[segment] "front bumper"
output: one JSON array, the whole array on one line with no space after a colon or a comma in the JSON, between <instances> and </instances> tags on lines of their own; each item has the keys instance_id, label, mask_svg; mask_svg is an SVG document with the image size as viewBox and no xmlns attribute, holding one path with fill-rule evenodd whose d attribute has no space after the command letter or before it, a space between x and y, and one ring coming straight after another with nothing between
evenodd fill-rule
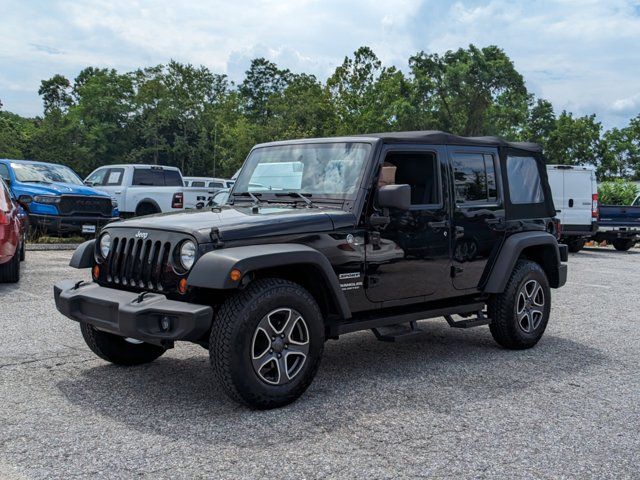
<instances>
[{"instance_id":1,"label":"front bumper","mask_svg":"<svg viewBox=\"0 0 640 480\"><path fill-rule=\"evenodd\" d=\"M48 232L61 233L82 233L82 229L84 225L95 225L97 231L105 225L113 221L119 220L119 217L113 217L109 218L105 217L87 216L69 216L49 215L29 214L29 220L32 227L36 227L44 230Z\"/></svg>"},{"instance_id":2,"label":"front bumper","mask_svg":"<svg viewBox=\"0 0 640 480\"><path fill-rule=\"evenodd\" d=\"M95 283L79 283L67 280L54 285L54 295L57 309L70 319L92 325L97 329L121 336L133 338L157 345L170 346L175 340L199 341L211 327L213 312L212 307L184 302L169 300L162 294L148 293L139 301L140 294L100 286ZM168 319L169 329L163 329L162 319Z\"/></svg>"}]
</instances>

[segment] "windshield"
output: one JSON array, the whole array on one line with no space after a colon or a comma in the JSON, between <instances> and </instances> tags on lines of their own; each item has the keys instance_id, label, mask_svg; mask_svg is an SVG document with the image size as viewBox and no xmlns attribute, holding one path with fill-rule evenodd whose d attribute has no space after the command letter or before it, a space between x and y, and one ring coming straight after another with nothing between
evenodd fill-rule
<instances>
[{"instance_id":1,"label":"windshield","mask_svg":"<svg viewBox=\"0 0 640 480\"><path fill-rule=\"evenodd\" d=\"M346 199L355 197L362 177L371 145L363 143L341 142L340 143L304 144L263 147L254 150L247 159L236 181L234 193L252 192L265 194L283 192L297 192L316 197L324 197Z\"/></svg>"},{"instance_id":2,"label":"windshield","mask_svg":"<svg viewBox=\"0 0 640 480\"><path fill-rule=\"evenodd\" d=\"M61 165L47 164L24 164L12 163L12 167L17 180L20 182L24 182L63 183L81 185L83 184L81 180L70 168Z\"/></svg>"}]
</instances>

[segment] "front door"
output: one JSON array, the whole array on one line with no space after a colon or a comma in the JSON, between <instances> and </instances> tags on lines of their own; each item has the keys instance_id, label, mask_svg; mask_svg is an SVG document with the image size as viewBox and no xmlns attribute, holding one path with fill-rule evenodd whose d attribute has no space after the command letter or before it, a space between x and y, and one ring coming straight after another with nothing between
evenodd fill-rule
<instances>
[{"instance_id":1,"label":"front door","mask_svg":"<svg viewBox=\"0 0 640 480\"><path fill-rule=\"evenodd\" d=\"M443 179L447 178L446 152L443 147L392 146L383 151L384 161L381 166L385 183L406 184L411 186L411 207L409 211L389 210L389 224L371 233L366 246L367 297L370 301L410 303L424 301L450 286L450 248L451 228L448 210L448 199L447 190L443 188Z\"/></svg>"},{"instance_id":2,"label":"front door","mask_svg":"<svg viewBox=\"0 0 640 480\"><path fill-rule=\"evenodd\" d=\"M448 147L453 174L455 202L453 224L454 243L453 248L453 264L452 269L453 285L456 290L476 289L481 279L489 258L494 250L498 249L504 237L504 220L505 214L500 176L500 170L497 150L489 148Z\"/></svg>"}]
</instances>

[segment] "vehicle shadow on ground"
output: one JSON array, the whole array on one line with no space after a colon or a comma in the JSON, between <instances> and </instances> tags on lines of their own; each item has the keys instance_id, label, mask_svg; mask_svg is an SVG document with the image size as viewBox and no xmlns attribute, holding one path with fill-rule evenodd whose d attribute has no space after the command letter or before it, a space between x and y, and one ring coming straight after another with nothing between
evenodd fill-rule
<instances>
[{"instance_id":1,"label":"vehicle shadow on ground","mask_svg":"<svg viewBox=\"0 0 640 480\"><path fill-rule=\"evenodd\" d=\"M338 342L328 341L320 371L306 394L297 402L283 409L267 411L252 411L227 399L220 386L214 383L205 350L189 349L193 356L174 358L170 354L146 366L126 368L103 364L86 370L75 378L61 381L56 385L70 402L123 423L129 428L177 439L188 438L210 443L250 446L271 442L276 432L287 432L288 440L318 435L345 428L367 415L384 415L387 410L408 410L426 415L433 412L447 413L455 409L474 408L473 403L541 387L545 383L571 382L578 373L603 363L605 358L599 351L568 339L546 335L536 348L524 351L508 351L495 346L487 328L459 331L427 323L426 334L396 343L380 343L368 332L345 336Z\"/></svg>"},{"instance_id":2,"label":"vehicle shadow on ground","mask_svg":"<svg viewBox=\"0 0 640 480\"><path fill-rule=\"evenodd\" d=\"M586 247L582 250L588 253L590 257L596 256L600 258L605 258L611 255L640 255L640 250L636 249L632 249L627 251L619 251L614 249L591 247ZM569 260L572 255L580 255L580 252L569 254Z\"/></svg>"}]
</instances>

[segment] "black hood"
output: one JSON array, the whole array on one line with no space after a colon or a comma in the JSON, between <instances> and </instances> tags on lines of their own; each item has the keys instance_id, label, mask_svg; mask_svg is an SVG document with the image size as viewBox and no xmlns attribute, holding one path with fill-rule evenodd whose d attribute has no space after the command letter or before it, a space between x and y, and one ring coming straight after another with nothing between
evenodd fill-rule
<instances>
[{"instance_id":1,"label":"black hood","mask_svg":"<svg viewBox=\"0 0 640 480\"><path fill-rule=\"evenodd\" d=\"M252 206L226 206L219 209L189 210L177 213L168 213L135 218L110 224L109 229L120 228L182 232L194 235L200 243L211 242L210 233L212 228L218 229L221 240L226 242L252 238L260 238L281 235L310 233L331 231L338 228L356 225L355 215L338 209L321 208L296 208L284 205L264 205L254 210Z\"/></svg>"}]
</instances>

